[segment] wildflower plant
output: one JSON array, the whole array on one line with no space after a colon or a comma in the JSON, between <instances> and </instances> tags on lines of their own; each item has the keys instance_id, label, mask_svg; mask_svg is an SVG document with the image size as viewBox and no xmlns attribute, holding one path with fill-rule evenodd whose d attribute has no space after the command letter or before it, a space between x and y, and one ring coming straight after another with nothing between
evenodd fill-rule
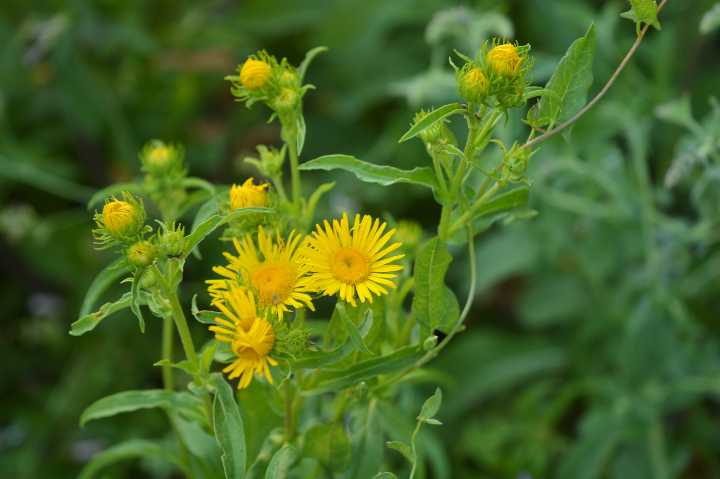
<instances>
[{"instance_id":1,"label":"wildflower plant","mask_svg":"<svg viewBox=\"0 0 720 479\"><path fill-rule=\"evenodd\" d=\"M298 67L262 51L248 57L228 79L234 96L249 108L262 103L280 123L282 147L258 146L258 158L248 159L268 181L252 178L238 180L228 189L188 175L182 147L152 140L139 152L143 179L102 190L90 202L95 212L97 247L113 249L118 257L91 284L79 318L71 327L71 335L87 334L113 313L129 307L141 324L163 330L157 365L162 371L163 388L120 392L96 401L82 414L81 423L139 409L162 408L167 416L171 438L125 442L98 454L87 466L85 478L100 467L121 458L152 455L167 460L189 478L398 477L386 469L407 470L411 479L420 473L429 450L420 433L428 426L438 427L443 393L438 389L422 405L413 392L413 382L433 380L423 370L462 330L473 300L476 280L475 239L497 221L528 218L529 164L537 145L569 126L607 90L583 107L592 77L593 27L570 48L545 88L531 85L531 47L497 39L481 44L474 58L459 52L451 61L461 101L418 113L400 142L418 139L428 154L412 171L369 163L346 154L332 154L300 162L306 135L301 99L314 87L303 84L309 64L325 48L312 49ZM334 217L315 219L315 206L335 184L325 184L306 197L302 182L302 172L340 169L352 173L361 181L388 186L405 182L428 189L438 203L439 223L428 239L412 221L392 222L357 211L345 211ZM494 130L510 110L529 106L527 139L504 143ZM213 261L213 275L192 299L179 295L186 262ZM463 304L445 279L451 265L466 247L470 280ZM128 285L128 291L115 301L96 307L101 294L117 280ZM205 241L223 241L223 259L202 258L198 252ZM160 217L152 222L140 197L152 203ZM419 413L403 416L393 402L399 400ZM191 335L187 307L202 328ZM289 191L282 173L287 156L290 174ZM412 425L406 433L395 427L393 419ZM650 26L642 27L630 57ZM177 338L182 346L182 359L174 349ZM159 320L145 322L147 311Z\"/></svg>"}]
</instances>

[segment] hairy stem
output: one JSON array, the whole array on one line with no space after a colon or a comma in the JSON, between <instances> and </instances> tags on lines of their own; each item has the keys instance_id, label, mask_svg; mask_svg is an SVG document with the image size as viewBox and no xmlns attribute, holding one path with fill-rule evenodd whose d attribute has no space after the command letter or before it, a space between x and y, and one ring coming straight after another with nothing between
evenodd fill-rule
<instances>
[{"instance_id":1,"label":"hairy stem","mask_svg":"<svg viewBox=\"0 0 720 479\"><path fill-rule=\"evenodd\" d=\"M174 387L172 367L168 364L173 362L173 351L174 327L172 317L163 317L162 336L162 359L167 360L167 364L162 365L162 376L164 389L169 390L173 390Z\"/></svg>"},{"instance_id":2,"label":"hairy stem","mask_svg":"<svg viewBox=\"0 0 720 479\"><path fill-rule=\"evenodd\" d=\"M560 125L525 143L524 147L532 147L554 136L575 123L597 103L610 89L638 49L651 25L647 24L640 30L635 41L625 56L602 89L579 111L572 117ZM662 0L657 8L658 13L665 6L668 0Z\"/></svg>"}]
</instances>

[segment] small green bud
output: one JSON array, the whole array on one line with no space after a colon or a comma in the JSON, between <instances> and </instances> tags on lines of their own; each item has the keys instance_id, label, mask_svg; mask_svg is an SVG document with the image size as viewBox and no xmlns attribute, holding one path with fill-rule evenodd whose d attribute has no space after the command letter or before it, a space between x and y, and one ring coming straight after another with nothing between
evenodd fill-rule
<instances>
[{"instance_id":1,"label":"small green bud","mask_svg":"<svg viewBox=\"0 0 720 479\"><path fill-rule=\"evenodd\" d=\"M179 225L170 227L166 227L163 224L163 231L158 238L158 245L161 253L166 256L173 257L181 255L184 250L186 241L183 226Z\"/></svg>"},{"instance_id":2,"label":"small green bud","mask_svg":"<svg viewBox=\"0 0 720 479\"><path fill-rule=\"evenodd\" d=\"M278 77L278 82L280 86L286 88L295 89L299 86L298 75L292 70L284 68Z\"/></svg>"},{"instance_id":3,"label":"small green bud","mask_svg":"<svg viewBox=\"0 0 720 479\"><path fill-rule=\"evenodd\" d=\"M295 109L297 105L299 100L299 96L296 90L292 88L282 87L279 92L272 102L273 108L280 113L289 112Z\"/></svg>"},{"instance_id":4,"label":"small green bud","mask_svg":"<svg viewBox=\"0 0 720 479\"><path fill-rule=\"evenodd\" d=\"M150 241L142 240L131 245L126 252L126 256L130 264L137 267L145 267L150 265L154 260L156 256L156 248Z\"/></svg>"},{"instance_id":5,"label":"small green bud","mask_svg":"<svg viewBox=\"0 0 720 479\"><path fill-rule=\"evenodd\" d=\"M248 157L243 160L252 164L253 164L264 177L271 178L279 178L282 176L283 166L285 160L286 146L283 146L281 150L271 147L267 147L263 145L260 145L256 147L259 154L259 159Z\"/></svg>"},{"instance_id":6,"label":"small green bud","mask_svg":"<svg viewBox=\"0 0 720 479\"><path fill-rule=\"evenodd\" d=\"M423 343L423 350L427 352L428 351L432 350L437 345L438 341L438 340L437 336L433 335L431 335L426 338Z\"/></svg>"},{"instance_id":7,"label":"small green bud","mask_svg":"<svg viewBox=\"0 0 720 479\"><path fill-rule=\"evenodd\" d=\"M166 144L159 140L150 140L142 149L139 155L141 162L143 171L149 174L159 176L164 176L171 172L181 173L183 170L183 161L184 153L182 148L178 146Z\"/></svg>"}]
</instances>

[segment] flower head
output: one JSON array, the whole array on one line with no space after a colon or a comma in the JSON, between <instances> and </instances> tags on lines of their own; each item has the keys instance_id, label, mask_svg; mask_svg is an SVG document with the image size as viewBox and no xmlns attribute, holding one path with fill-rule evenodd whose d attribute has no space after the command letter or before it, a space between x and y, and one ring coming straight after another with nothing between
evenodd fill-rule
<instances>
[{"instance_id":1,"label":"flower head","mask_svg":"<svg viewBox=\"0 0 720 479\"><path fill-rule=\"evenodd\" d=\"M271 384L273 380L270 371L270 367L278 364L270 355L275 342L275 335L271 324L264 319L258 318L256 305L252 294L243 288L232 284L229 289L223 293L223 301L214 303L224 317L215 317L215 324L209 327L210 331L214 332L217 340L229 344L236 358L233 362L223 369L230 379L240 378L238 389L247 388L255 374L263 375Z\"/></svg>"},{"instance_id":2,"label":"flower head","mask_svg":"<svg viewBox=\"0 0 720 479\"><path fill-rule=\"evenodd\" d=\"M522 59L516 46L510 43L504 43L494 46L487 54L486 61L491 70L502 76L512 77L519 73L522 63Z\"/></svg>"},{"instance_id":3,"label":"flower head","mask_svg":"<svg viewBox=\"0 0 720 479\"><path fill-rule=\"evenodd\" d=\"M269 187L269 183L265 183L258 185L254 184L253 178L249 178L240 186L236 185L232 185L229 195L230 201L230 208L234 210L242 208L255 207L264 207L268 205L267 190Z\"/></svg>"},{"instance_id":4,"label":"flower head","mask_svg":"<svg viewBox=\"0 0 720 479\"><path fill-rule=\"evenodd\" d=\"M101 214L96 214L96 221L99 227L104 228L108 235L115 239L124 239L136 235L144 225L145 215L143 207L138 201L128 194L123 194L123 201L115 198L106 201Z\"/></svg>"},{"instance_id":5,"label":"flower head","mask_svg":"<svg viewBox=\"0 0 720 479\"><path fill-rule=\"evenodd\" d=\"M333 220L332 225L326 220L323 225L317 225L316 230L308 239L304 250L305 260L310 270L310 285L313 289L326 295L338 294L341 299L355 306L357 294L361 302L372 302L374 295L388 294L387 287L392 288L396 286L392 280L402 268L396 261L402 258L403 254L388 256L402 245L397 242L387 245L396 230L385 231L387 224L377 219L373 220L369 215L362 216L356 215L351 229L347 214L343 213L342 218Z\"/></svg>"},{"instance_id":6,"label":"flower head","mask_svg":"<svg viewBox=\"0 0 720 479\"><path fill-rule=\"evenodd\" d=\"M312 310L314 309L309 293L311 290L308 285L307 268L300 260L299 253L300 236L293 231L285 242L278 234L274 241L261 226L258 227L257 246L252 234L246 235L242 240L234 239L233 242L238 255L224 254L229 263L225 266L218 266L212 269L222 277L222 279L208 280L208 290L214 302L222 301L226 292L235 284L242 284L255 293L260 307L269 308L280 318L291 308L296 309L306 306Z\"/></svg>"},{"instance_id":7,"label":"flower head","mask_svg":"<svg viewBox=\"0 0 720 479\"><path fill-rule=\"evenodd\" d=\"M249 90L257 90L263 88L267 83L270 78L272 70L271 65L265 61L252 58L248 58L240 69L240 81L243 87Z\"/></svg>"},{"instance_id":8,"label":"flower head","mask_svg":"<svg viewBox=\"0 0 720 479\"><path fill-rule=\"evenodd\" d=\"M460 71L458 79L458 86L460 94L463 98L470 102L481 102L489 93L490 84L486 76L480 68L469 63L468 66Z\"/></svg>"}]
</instances>

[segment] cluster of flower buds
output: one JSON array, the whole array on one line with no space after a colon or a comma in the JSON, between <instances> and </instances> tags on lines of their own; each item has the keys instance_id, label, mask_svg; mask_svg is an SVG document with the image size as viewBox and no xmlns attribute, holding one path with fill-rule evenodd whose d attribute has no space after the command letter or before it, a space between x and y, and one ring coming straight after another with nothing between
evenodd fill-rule
<instances>
[{"instance_id":1,"label":"cluster of flower buds","mask_svg":"<svg viewBox=\"0 0 720 479\"><path fill-rule=\"evenodd\" d=\"M249 106L258 101L264 102L280 117L296 113L300 105L300 101L308 87L303 87L297 71L285 58L279 61L273 56L264 51L259 51L248 58L242 65L238 66L237 75L226 76L226 79L232 82L232 94Z\"/></svg>"},{"instance_id":2,"label":"cluster of flower buds","mask_svg":"<svg viewBox=\"0 0 720 479\"><path fill-rule=\"evenodd\" d=\"M520 46L512 43L502 42L495 40L491 44L485 43L475 59L460 55L467 62L460 68L455 67L459 93L468 103L477 104L489 104L493 97L498 106L505 109L520 106L525 103L525 91L528 85L527 74L531 66L529 54L529 45Z\"/></svg>"},{"instance_id":3,"label":"cluster of flower buds","mask_svg":"<svg viewBox=\"0 0 720 479\"><path fill-rule=\"evenodd\" d=\"M457 145L457 141L455 136L452 131L448 128L446 120L435 122L433 125L425 129L418 135L425 145L427 150L430 155L444 151L448 145ZM416 124L424 119L429 114L424 109L416 113L414 120L414 124Z\"/></svg>"},{"instance_id":4,"label":"cluster of flower buds","mask_svg":"<svg viewBox=\"0 0 720 479\"><path fill-rule=\"evenodd\" d=\"M183 182L187 174L187 170L184 164L184 151L181 146L167 144L158 140L152 140L145 145L140 152L139 156L145 177L144 190L148 195L159 207L164 217L176 218L178 205L182 204L186 197L186 193Z\"/></svg>"},{"instance_id":5,"label":"cluster of flower buds","mask_svg":"<svg viewBox=\"0 0 720 479\"><path fill-rule=\"evenodd\" d=\"M527 183L526 172L532 154L531 149L515 143L508 151L502 143L498 143L503 151L503 159L499 181L502 183Z\"/></svg>"},{"instance_id":6,"label":"cluster of flower buds","mask_svg":"<svg viewBox=\"0 0 720 479\"><path fill-rule=\"evenodd\" d=\"M287 146L285 145L280 149L263 145L257 146L259 158L249 157L244 158L244 161L255 166L263 177L271 178L276 184L282 180L282 170L286 155Z\"/></svg>"}]
</instances>

